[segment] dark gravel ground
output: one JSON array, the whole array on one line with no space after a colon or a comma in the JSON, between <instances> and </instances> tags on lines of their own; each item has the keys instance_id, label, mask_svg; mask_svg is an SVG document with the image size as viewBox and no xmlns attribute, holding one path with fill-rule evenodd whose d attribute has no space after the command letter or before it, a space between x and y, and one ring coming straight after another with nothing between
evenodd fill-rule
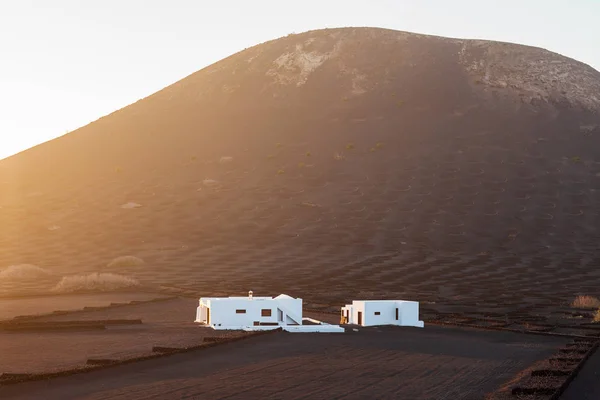
<instances>
[{"instance_id":1,"label":"dark gravel ground","mask_svg":"<svg viewBox=\"0 0 600 400\"><path fill-rule=\"evenodd\" d=\"M0 398L5 399L200 399L275 399L328 398L368 399L375 398L400 399L481 399L533 363L552 354L566 340L501 332L486 332L431 326L424 329L404 328L370 328L344 334L274 334L206 349L69 377L0 387Z\"/></svg>"},{"instance_id":2,"label":"dark gravel ground","mask_svg":"<svg viewBox=\"0 0 600 400\"><path fill-rule=\"evenodd\" d=\"M143 324L108 325L105 330L37 331L13 332L0 330L0 373L44 373L61 371L85 366L88 358L123 360L152 354L152 346L183 347L202 345L205 336L220 337L245 335L247 333L235 331L215 331L209 328L204 328L193 322L197 300L178 298L147 303L104 308L96 311L76 312L60 315L36 318L34 321L46 324L74 321L92 321L141 319Z\"/></svg>"}]
</instances>

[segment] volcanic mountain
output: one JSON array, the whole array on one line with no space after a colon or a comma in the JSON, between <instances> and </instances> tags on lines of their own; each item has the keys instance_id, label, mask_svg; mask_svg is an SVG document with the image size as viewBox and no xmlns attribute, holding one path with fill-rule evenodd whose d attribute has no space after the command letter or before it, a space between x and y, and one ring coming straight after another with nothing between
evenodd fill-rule
<instances>
[{"instance_id":1,"label":"volcanic mountain","mask_svg":"<svg viewBox=\"0 0 600 400\"><path fill-rule=\"evenodd\" d=\"M292 35L249 48L201 70L148 97L62 137L0 162L0 266L30 263L62 274L103 270L114 257L129 255L145 259L145 264L117 270L145 282L208 291L285 290L300 295L308 290L320 298L397 293L435 299L467 297L479 300L521 292L556 298L599 286L600 280L600 73L585 64L539 48L490 41L453 39L373 28L325 29Z\"/></svg>"}]
</instances>

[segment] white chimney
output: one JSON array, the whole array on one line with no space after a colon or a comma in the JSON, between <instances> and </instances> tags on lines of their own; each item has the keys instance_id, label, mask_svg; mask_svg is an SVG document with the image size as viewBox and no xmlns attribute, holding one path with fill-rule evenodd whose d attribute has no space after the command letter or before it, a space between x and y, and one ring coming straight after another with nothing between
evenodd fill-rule
<instances>
[{"instance_id":1,"label":"white chimney","mask_svg":"<svg viewBox=\"0 0 600 400\"><path fill-rule=\"evenodd\" d=\"M253 292L251 289L248 293L248 296L251 301L253 297Z\"/></svg>"}]
</instances>

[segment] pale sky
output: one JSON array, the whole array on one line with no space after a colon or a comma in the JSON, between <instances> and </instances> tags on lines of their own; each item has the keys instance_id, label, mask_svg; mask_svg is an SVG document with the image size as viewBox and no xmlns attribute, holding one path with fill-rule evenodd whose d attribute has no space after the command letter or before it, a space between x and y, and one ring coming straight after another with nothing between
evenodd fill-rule
<instances>
[{"instance_id":1,"label":"pale sky","mask_svg":"<svg viewBox=\"0 0 600 400\"><path fill-rule=\"evenodd\" d=\"M542 47L579 60L600 70L600 0L307 0L295 2L268 0L0 0L0 159L23 149L66 133L151 94L204 67L244 48L289 34L328 27L368 26L453 37L498 40Z\"/></svg>"}]
</instances>

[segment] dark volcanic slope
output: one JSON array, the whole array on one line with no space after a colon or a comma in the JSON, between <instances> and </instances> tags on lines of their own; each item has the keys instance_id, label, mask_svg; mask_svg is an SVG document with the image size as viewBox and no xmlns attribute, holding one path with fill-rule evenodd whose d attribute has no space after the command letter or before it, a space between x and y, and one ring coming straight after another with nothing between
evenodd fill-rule
<instances>
[{"instance_id":1,"label":"dark volcanic slope","mask_svg":"<svg viewBox=\"0 0 600 400\"><path fill-rule=\"evenodd\" d=\"M402 290L449 295L495 296L507 289L569 295L600 282L597 226L600 222L600 73L583 64L541 49L495 42L456 40L377 29L327 29L294 35L247 49L200 71L151 96L61 138L0 162L0 265L31 263L65 271L98 270L114 257L129 254L144 258L148 265L129 273L150 281L205 288L220 284L220 289L267 288L278 291L293 282L298 288L329 292L333 284L341 289ZM137 203L140 208L122 208L126 203Z\"/></svg>"}]
</instances>

